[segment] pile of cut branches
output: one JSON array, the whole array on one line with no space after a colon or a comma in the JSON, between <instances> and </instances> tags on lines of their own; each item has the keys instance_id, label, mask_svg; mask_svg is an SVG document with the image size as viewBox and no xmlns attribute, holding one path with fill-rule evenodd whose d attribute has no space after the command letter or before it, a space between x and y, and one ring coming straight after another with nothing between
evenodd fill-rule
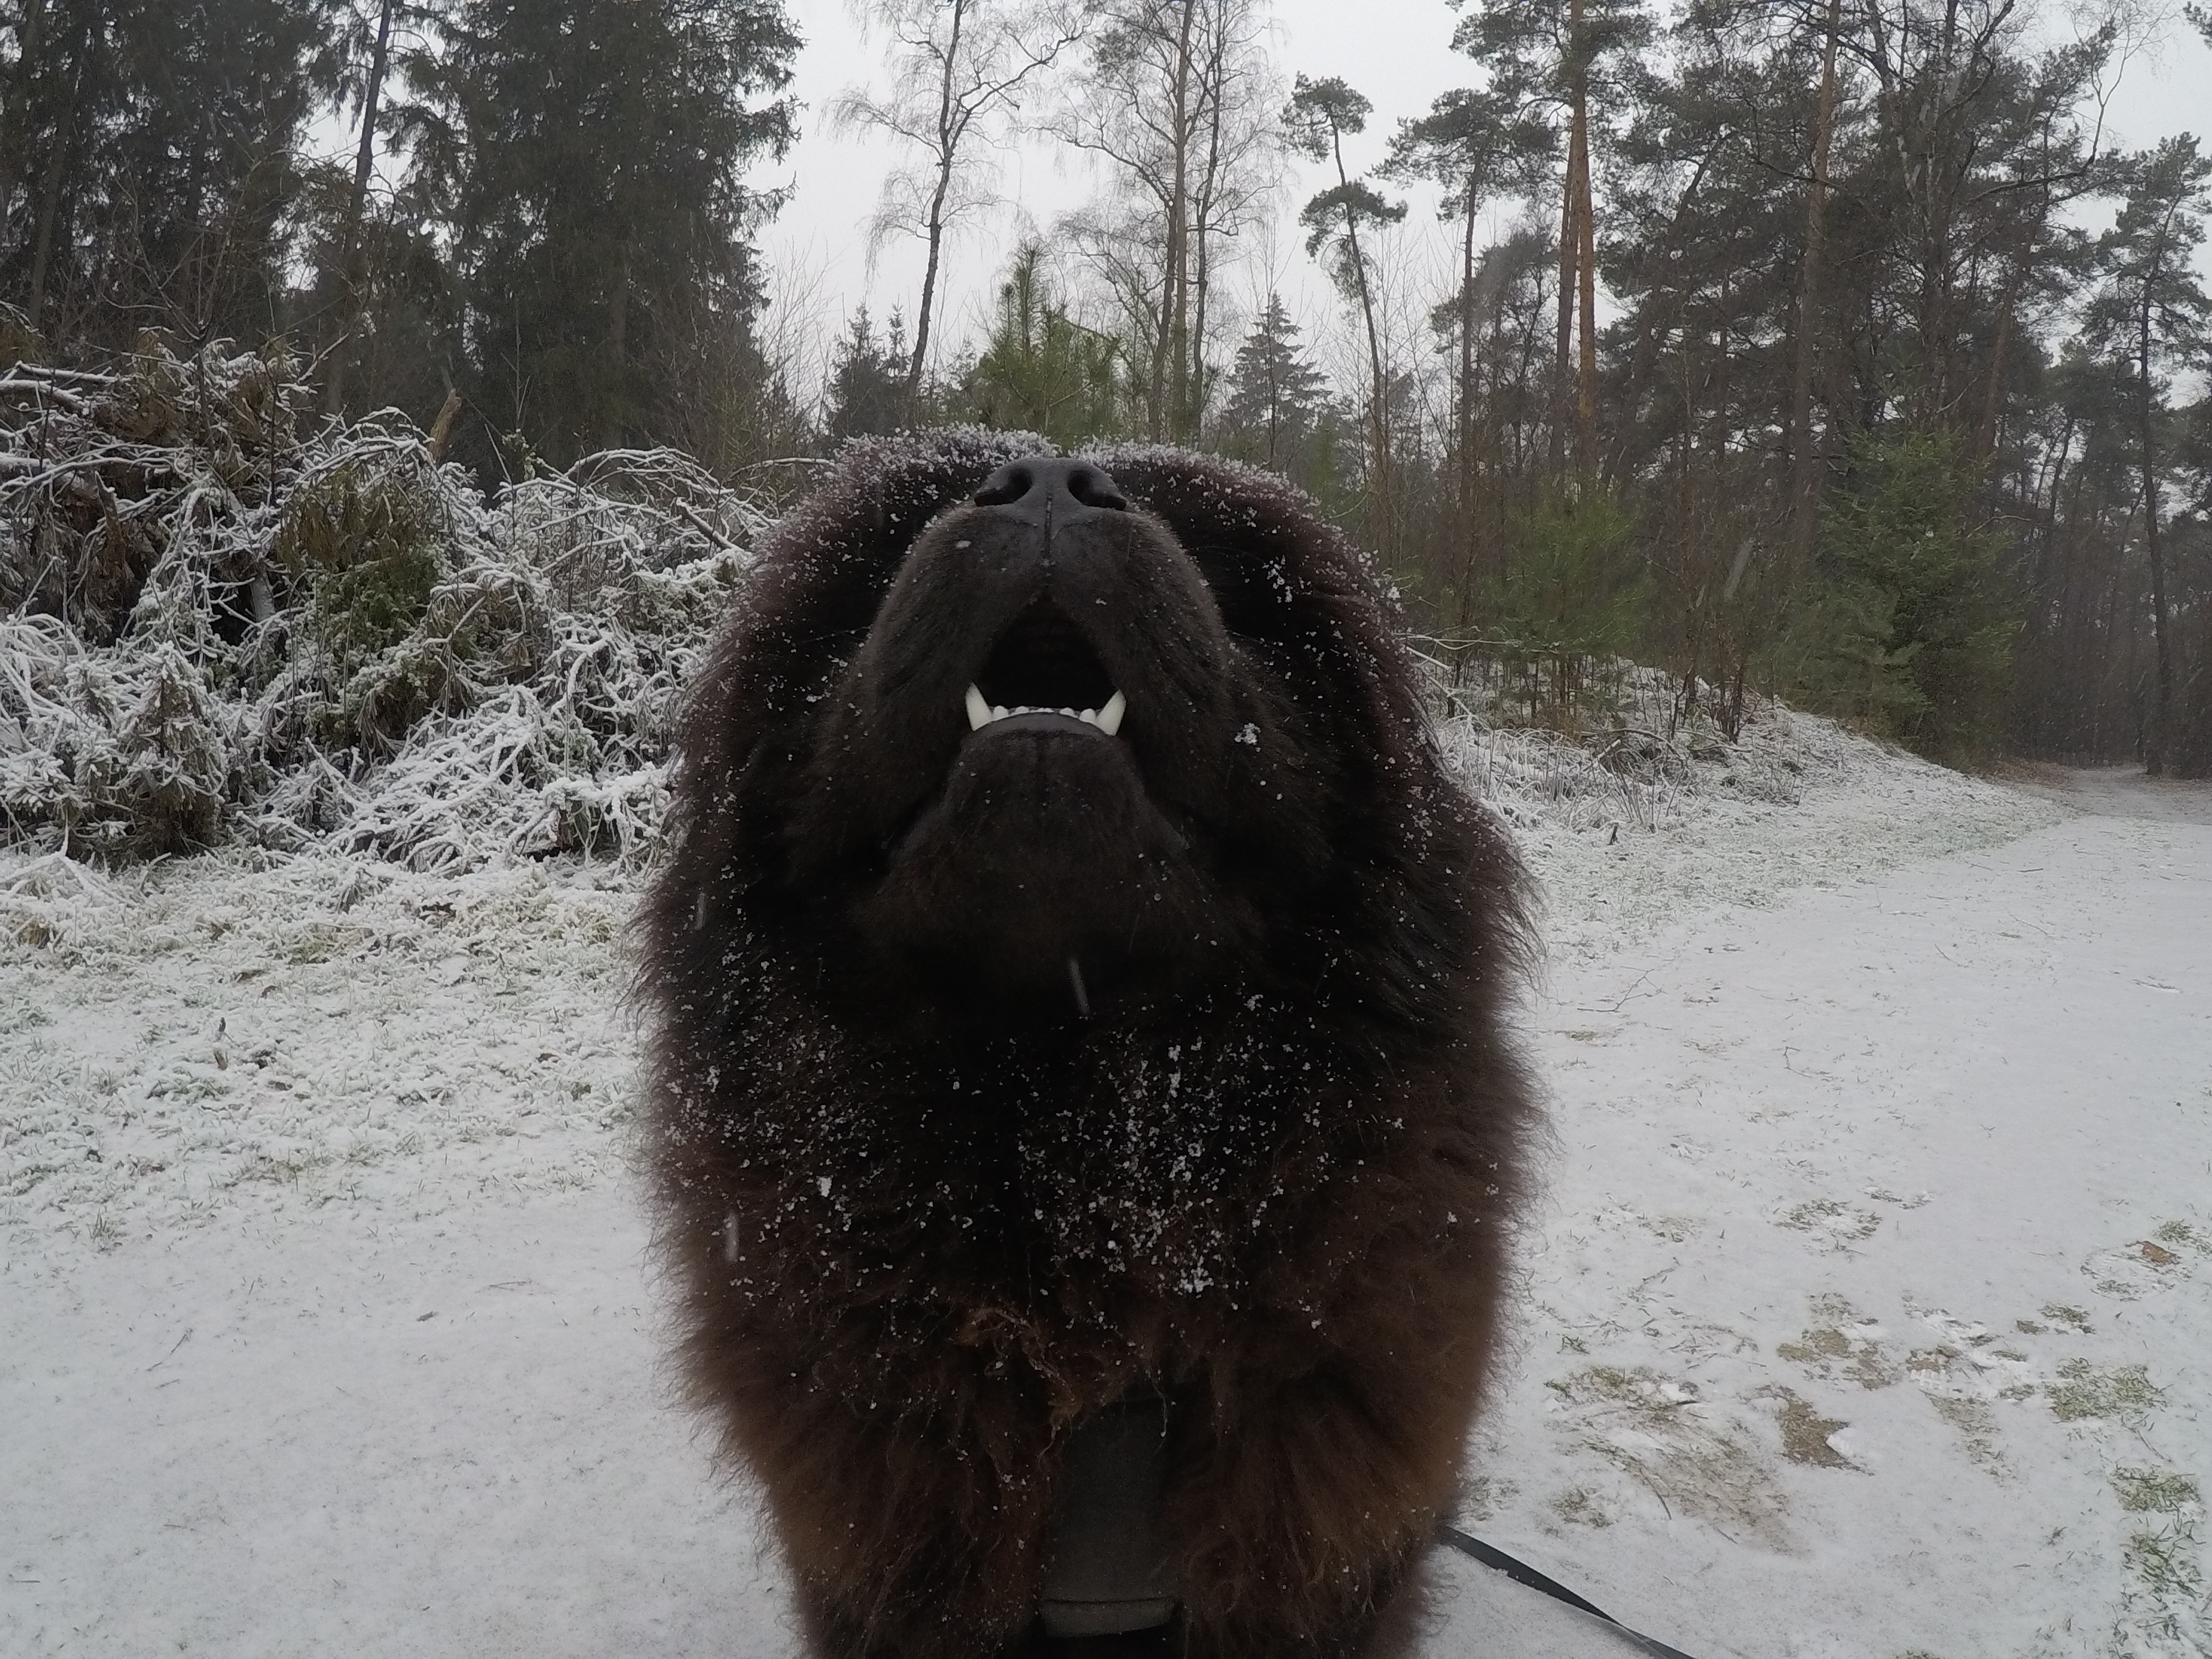
<instances>
[{"instance_id":1,"label":"pile of cut branches","mask_svg":"<svg viewBox=\"0 0 2212 1659\"><path fill-rule=\"evenodd\" d=\"M636 859L648 848L665 805L665 717L684 675L767 522L759 509L678 454L612 452L484 494L423 434L392 413L349 427L307 421L307 392L282 350L240 355L222 342L186 358L150 337L102 372L21 363L0 374L0 842L106 859L146 857L240 838L288 851L319 842L430 870L574 850Z\"/></svg>"}]
</instances>

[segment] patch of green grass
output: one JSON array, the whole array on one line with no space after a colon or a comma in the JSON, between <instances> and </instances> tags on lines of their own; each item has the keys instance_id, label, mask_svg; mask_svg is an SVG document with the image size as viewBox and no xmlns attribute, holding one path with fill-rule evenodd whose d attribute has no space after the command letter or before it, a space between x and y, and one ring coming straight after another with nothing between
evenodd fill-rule
<instances>
[{"instance_id":1,"label":"patch of green grass","mask_svg":"<svg viewBox=\"0 0 2212 1659\"><path fill-rule=\"evenodd\" d=\"M2131 1512L2180 1514L2202 1503L2198 1483L2191 1477L2166 1471L2124 1467L2115 1470L2111 1480L2124 1509Z\"/></svg>"},{"instance_id":2,"label":"patch of green grass","mask_svg":"<svg viewBox=\"0 0 2212 1659\"><path fill-rule=\"evenodd\" d=\"M2193 1605L2203 1587L2203 1573L2197 1558L2197 1540L2192 1528L2178 1525L2155 1532L2138 1531L2131 1534L2122 1554L2125 1566L2154 1594L2182 1605Z\"/></svg>"},{"instance_id":3,"label":"patch of green grass","mask_svg":"<svg viewBox=\"0 0 2212 1659\"><path fill-rule=\"evenodd\" d=\"M2200 1254L2212 1255L2212 1237L2185 1223L2178 1221L2170 1221L2159 1226L2154 1232L2155 1238L2167 1245L2187 1248Z\"/></svg>"},{"instance_id":4,"label":"patch of green grass","mask_svg":"<svg viewBox=\"0 0 2212 1659\"><path fill-rule=\"evenodd\" d=\"M2087 1312L2083 1309L2070 1305L2052 1304L2044 1305L2040 1311L2044 1318L2055 1324L2065 1327L2081 1334L2089 1334L2092 1330Z\"/></svg>"},{"instance_id":5,"label":"patch of green grass","mask_svg":"<svg viewBox=\"0 0 2212 1659\"><path fill-rule=\"evenodd\" d=\"M2138 1364L2103 1371L2080 1358L2060 1365L2059 1382L2048 1386L2047 1392L2054 1414L2063 1422L2106 1418L2139 1426L2164 1401L2164 1392L2150 1381L2145 1366Z\"/></svg>"},{"instance_id":6,"label":"patch of green grass","mask_svg":"<svg viewBox=\"0 0 2212 1659\"><path fill-rule=\"evenodd\" d=\"M1553 1507L1563 1520L1570 1523L1600 1528L1611 1526L1613 1518L1596 1496L1587 1489L1577 1487L1561 1493L1553 1500Z\"/></svg>"}]
</instances>

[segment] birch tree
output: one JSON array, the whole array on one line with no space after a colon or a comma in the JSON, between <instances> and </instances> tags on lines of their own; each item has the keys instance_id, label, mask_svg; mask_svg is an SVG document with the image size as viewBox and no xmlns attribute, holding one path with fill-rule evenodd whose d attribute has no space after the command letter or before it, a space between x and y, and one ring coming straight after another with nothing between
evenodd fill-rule
<instances>
[{"instance_id":1,"label":"birch tree","mask_svg":"<svg viewBox=\"0 0 2212 1659\"><path fill-rule=\"evenodd\" d=\"M924 243L926 257L921 294L915 313L915 338L905 375L904 404L910 418L927 370L947 241L959 222L999 204L987 151L1001 139L1044 76L1083 35L1085 16L1077 0L855 0L854 10L865 27L883 31L890 40L888 89L849 88L833 105L832 121L846 131L879 131L900 144L913 158L887 175L872 227L872 247L896 235L911 235Z\"/></svg>"},{"instance_id":2,"label":"birch tree","mask_svg":"<svg viewBox=\"0 0 2212 1659\"><path fill-rule=\"evenodd\" d=\"M1218 376L1211 349L1221 322L1215 297L1226 246L1267 207L1280 167L1273 118L1280 86L1263 44L1267 14L1261 0L1103 0L1085 66L1048 122L1052 134L1097 160L1106 176L1103 198L1069 221L1066 232L1125 313L1133 398L1147 436L1183 442L1195 439Z\"/></svg>"}]
</instances>

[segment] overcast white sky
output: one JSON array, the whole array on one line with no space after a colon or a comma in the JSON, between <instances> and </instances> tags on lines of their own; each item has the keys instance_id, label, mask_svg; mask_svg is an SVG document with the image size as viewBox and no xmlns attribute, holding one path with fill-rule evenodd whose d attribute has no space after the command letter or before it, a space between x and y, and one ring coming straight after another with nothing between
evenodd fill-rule
<instances>
[{"instance_id":1,"label":"overcast white sky","mask_svg":"<svg viewBox=\"0 0 2212 1659\"><path fill-rule=\"evenodd\" d=\"M817 365L851 313L863 303L880 319L896 305L912 311L921 284L919 244L887 245L871 270L865 227L894 152L881 143L832 133L826 113L837 93L878 71L880 43L863 39L844 0L786 0L805 42L793 89L804 104L801 140L781 166L757 174L757 182L792 184L794 197L760 239L773 270L782 313L769 323ZM1449 50L1455 15L1443 0L1276 0L1278 60L1286 82L1296 73L1340 76L1373 100L1376 116L1347 162L1361 170L1378 161L1401 118L1424 112L1438 92L1471 82L1474 64ZM1000 189L1013 204L952 250L947 306L939 320L948 349L980 325L994 281L1025 220L1042 228L1089 195L1092 181L1053 146L1036 143L1006 153ZM2183 129L2212 137L2212 49L2185 25L2129 66L2110 118L2121 143L2136 148ZM1275 286L1308 332L1327 337L1339 325L1333 294L1306 257L1294 221L1298 206L1320 185L1318 169L1298 163L1284 189L1279 231L1256 239L1252 259L1232 282L1229 298L1240 312ZM1432 228L1434 198L1417 191L1398 255L1400 265L1443 267L1452 255Z\"/></svg>"}]
</instances>

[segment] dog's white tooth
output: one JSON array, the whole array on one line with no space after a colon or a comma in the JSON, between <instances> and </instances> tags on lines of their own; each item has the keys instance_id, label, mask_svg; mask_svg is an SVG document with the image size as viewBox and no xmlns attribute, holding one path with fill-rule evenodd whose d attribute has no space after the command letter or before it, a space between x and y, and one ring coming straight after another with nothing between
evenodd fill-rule
<instances>
[{"instance_id":1,"label":"dog's white tooth","mask_svg":"<svg viewBox=\"0 0 2212 1659\"><path fill-rule=\"evenodd\" d=\"M992 721L992 711L976 686L971 684L965 693L965 709L971 730L977 730Z\"/></svg>"},{"instance_id":2,"label":"dog's white tooth","mask_svg":"<svg viewBox=\"0 0 2212 1659\"><path fill-rule=\"evenodd\" d=\"M1117 690L1098 713L1096 723L1108 736L1116 736L1127 708L1126 698Z\"/></svg>"},{"instance_id":3,"label":"dog's white tooth","mask_svg":"<svg viewBox=\"0 0 2212 1659\"><path fill-rule=\"evenodd\" d=\"M1097 710L1085 709L1078 714L1077 718L1083 722L1095 726L1097 722Z\"/></svg>"},{"instance_id":4,"label":"dog's white tooth","mask_svg":"<svg viewBox=\"0 0 2212 1659\"><path fill-rule=\"evenodd\" d=\"M1056 711L1060 715L1071 718L1076 717L1077 711L1071 708L1062 708Z\"/></svg>"},{"instance_id":5,"label":"dog's white tooth","mask_svg":"<svg viewBox=\"0 0 2212 1659\"><path fill-rule=\"evenodd\" d=\"M1009 717L1010 711L1006 706L994 706L991 711L991 717L994 721L1005 720Z\"/></svg>"}]
</instances>

